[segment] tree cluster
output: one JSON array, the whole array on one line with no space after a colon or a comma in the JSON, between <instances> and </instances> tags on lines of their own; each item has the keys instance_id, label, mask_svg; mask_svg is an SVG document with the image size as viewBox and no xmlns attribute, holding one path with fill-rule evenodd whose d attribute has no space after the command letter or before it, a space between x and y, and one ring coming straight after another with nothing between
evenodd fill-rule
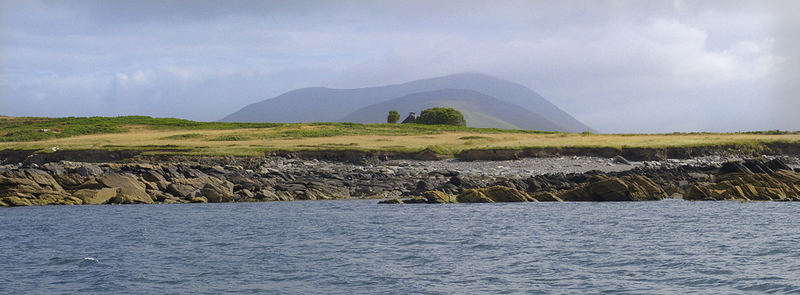
<instances>
[{"instance_id":1,"label":"tree cluster","mask_svg":"<svg viewBox=\"0 0 800 295\"><path fill-rule=\"evenodd\" d=\"M466 122L461 112L452 108L438 107L434 107L422 111L413 123L432 125L447 125L466 126ZM389 114L387 121L390 123L396 123L399 119L399 112L392 110Z\"/></svg>"}]
</instances>

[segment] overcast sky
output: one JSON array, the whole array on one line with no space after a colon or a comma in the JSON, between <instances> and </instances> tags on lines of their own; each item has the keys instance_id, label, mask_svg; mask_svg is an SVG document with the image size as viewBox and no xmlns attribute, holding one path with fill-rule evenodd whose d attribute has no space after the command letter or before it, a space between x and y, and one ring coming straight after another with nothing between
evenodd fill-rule
<instances>
[{"instance_id":1,"label":"overcast sky","mask_svg":"<svg viewBox=\"0 0 800 295\"><path fill-rule=\"evenodd\" d=\"M0 114L16 116L74 116L139 114L215 121L246 105L293 89L312 86L359 88L463 72L483 73L524 84L583 122L603 132L731 131L781 129L800 130L800 100L798 93L800 13L798 1L416 1L210 1L146 1L31 1L0 0Z\"/></svg>"}]
</instances>

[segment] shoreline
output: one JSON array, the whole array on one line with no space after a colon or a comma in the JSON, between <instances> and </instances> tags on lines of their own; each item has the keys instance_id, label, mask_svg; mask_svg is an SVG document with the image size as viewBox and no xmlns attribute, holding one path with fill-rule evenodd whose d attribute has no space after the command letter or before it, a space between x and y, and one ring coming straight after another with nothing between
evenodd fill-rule
<instances>
[{"instance_id":1,"label":"shoreline","mask_svg":"<svg viewBox=\"0 0 800 295\"><path fill-rule=\"evenodd\" d=\"M565 149L493 150L471 151L468 157L446 159L430 151L407 153L341 151L337 152L325 151L272 153L261 157L145 155L130 151L63 151L38 155L30 151L0 151L0 206L68 204L107 204L282 201L330 199L404 199L408 201L432 203L454 202L467 191L477 196L473 199L462 197L461 201L506 201L505 197L494 196L486 190L501 186L505 195L518 195L515 200L536 201L627 201L678 198L701 200L739 199L744 200L800 200L800 152L795 153L796 145L762 145L739 150L721 146L714 148L683 148L681 155L699 155L680 159L667 157L681 150L635 149L640 154L632 160L618 154L633 150L620 149L613 153L606 149L575 148ZM666 158L650 159L660 151ZM438 191L442 200L428 197ZM588 155L570 155L579 151Z\"/></svg>"}]
</instances>

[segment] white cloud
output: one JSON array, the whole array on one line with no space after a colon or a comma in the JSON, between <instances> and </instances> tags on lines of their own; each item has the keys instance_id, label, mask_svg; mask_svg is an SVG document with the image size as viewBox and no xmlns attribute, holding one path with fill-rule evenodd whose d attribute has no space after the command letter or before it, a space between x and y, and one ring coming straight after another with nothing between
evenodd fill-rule
<instances>
[{"instance_id":1,"label":"white cloud","mask_svg":"<svg viewBox=\"0 0 800 295\"><path fill-rule=\"evenodd\" d=\"M0 41L0 103L14 115L87 115L129 112L214 121L246 104L304 86L363 87L468 71L486 73L522 83L541 93L587 123L604 131L671 131L675 129L726 129L717 122L728 122L725 115L713 114L721 101L727 101L726 113L750 111L759 99L766 106L777 67L793 62L785 51L775 50L786 39L769 27L770 14L752 3L674 1L670 2L616 1L583 3L535 2L470 3L426 5L415 1L392 4L349 2L339 5L307 3L287 7L255 1L222 7L212 2L200 2L185 12L175 3L162 8L114 3L105 8L84 4L67 5L25 4L20 13L33 19L14 16L1 20ZM730 130L762 128L751 122L731 122ZM19 97L32 97L51 102L52 107L38 107ZM682 120L681 124L666 124L676 118Z\"/></svg>"}]
</instances>

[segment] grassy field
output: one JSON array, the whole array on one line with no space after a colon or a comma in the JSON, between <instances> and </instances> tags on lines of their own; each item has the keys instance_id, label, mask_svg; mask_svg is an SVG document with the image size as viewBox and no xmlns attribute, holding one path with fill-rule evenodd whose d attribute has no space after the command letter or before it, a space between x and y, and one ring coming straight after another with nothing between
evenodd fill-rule
<instances>
[{"instance_id":1,"label":"grassy field","mask_svg":"<svg viewBox=\"0 0 800 295\"><path fill-rule=\"evenodd\" d=\"M241 123L197 122L177 119L128 116L129 117L46 118L0 117L0 149L37 149L45 152L51 151L56 147L61 150L99 149L108 150L146 150L152 153L166 153L208 155L260 155L267 151L286 150L344 149L367 150L417 151L428 148L443 154L454 154L466 149L543 147L645 147L698 146L734 144L754 144L762 142L800 142L800 133L775 131L738 133L612 134L567 133L405 124L302 123Z\"/></svg>"}]
</instances>

